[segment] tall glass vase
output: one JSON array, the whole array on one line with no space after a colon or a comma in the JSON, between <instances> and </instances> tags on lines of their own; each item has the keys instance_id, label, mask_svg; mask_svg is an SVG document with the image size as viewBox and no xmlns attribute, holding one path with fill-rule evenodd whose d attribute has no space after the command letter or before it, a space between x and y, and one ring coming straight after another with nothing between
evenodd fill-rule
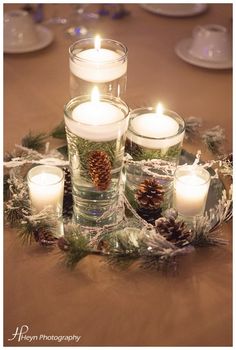
<instances>
[{"instance_id":1,"label":"tall glass vase","mask_svg":"<svg viewBox=\"0 0 236 350\"><path fill-rule=\"evenodd\" d=\"M69 159L72 182L72 186L74 205L74 220L84 226L102 226L116 222L116 209L123 161L126 133L128 126L129 108L121 99L105 95L101 96L99 101L95 102L90 102L90 97L86 95L74 98L67 103L64 110Z\"/></svg>"}]
</instances>

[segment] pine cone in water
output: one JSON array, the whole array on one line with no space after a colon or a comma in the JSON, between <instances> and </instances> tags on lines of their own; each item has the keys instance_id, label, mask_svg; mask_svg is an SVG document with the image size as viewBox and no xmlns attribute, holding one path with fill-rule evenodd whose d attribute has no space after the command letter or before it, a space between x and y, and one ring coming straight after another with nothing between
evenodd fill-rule
<instances>
[{"instance_id":1,"label":"pine cone in water","mask_svg":"<svg viewBox=\"0 0 236 350\"><path fill-rule=\"evenodd\" d=\"M102 151L93 151L89 157L89 173L91 177L93 183L96 188L101 191L107 189L110 183L111 179L111 163L109 157L106 152Z\"/></svg>"},{"instance_id":2,"label":"pine cone in water","mask_svg":"<svg viewBox=\"0 0 236 350\"><path fill-rule=\"evenodd\" d=\"M140 208L153 209L159 209L164 198L164 194L165 192L162 185L160 184L158 180L154 178L149 178L151 179L146 179L140 184L136 193L135 196Z\"/></svg>"},{"instance_id":3,"label":"pine cone in water","mask_svg":"<svg viewBox=\"0 0 236 350\"><path fill-rule=\"evenodd\" d=\"M72 189L71 176L70 171L68 168L64 167L63 169L65 174L64 186L64 190L63 207L63 216L71 217L73 213L73 204Z\"/></svg>"},{"instance_id":4,"label":"pine cone in water","mask_svg":"<svg viewBox=\"0 0 236 350\"><path fill-rule=\"evenodd\" d=\"M187 226L184 221L179 221L177 222L173 217L167 218L162 217L157 220L155 224L156 225L156 229L160 235L161 234L167 241L173 242L172 243L179 248L182 248L187 245L190 244L191 235L191 231Z\"/></svg>"}]
</instances>

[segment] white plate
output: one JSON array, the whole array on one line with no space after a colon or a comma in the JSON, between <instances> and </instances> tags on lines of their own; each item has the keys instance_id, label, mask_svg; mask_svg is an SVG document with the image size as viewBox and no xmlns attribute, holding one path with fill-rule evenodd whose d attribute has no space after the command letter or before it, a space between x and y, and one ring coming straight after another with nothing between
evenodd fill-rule
<instances>
[{"instance_id":1,"label":"white plate","mask_svg":"<svg viewBox=\"0 0 236 350\"><path fill-rule=\"evenodd\" d=\"M42 49L47 46L52 42L53 38L53 34L48 28L38 25L36 26L36 30L38 34L38 38L39 38L38 42L32 45L21 47L16 47L8 45L6 44L8 43L4 43L4 52L7 53L23 53L32 52L37 50Z\"/></svg>"},{"instance_id":2,"label":"white plate","mask_svg":"<svg viewBox=\"0 0 236 350\"><path fill-rule=\"evenodd\" d=\"M197 15L203 12L208 8L207 4L156 4L152 3L154 4L141 4L140 6L146 10L156 14L167 16L179 17L192 16Z\"/></svg>"},{"instance_id":3,"label":"white plate","mask_svg":"<svg viewBox=\"0 0 236 350\"><path fill-rule=\"evenodd\" d=\"M193 56L189 53L190 45L191 47L192 39L190 38L186 38L188 39L184 39L177 44L175 48L175 52L180 58L189 63L197 66L206 68L215 69L227 69L232 68L232 59L230 59L226 61L219 62L215 62L204 60L199 59Z\"/></svg>"}]
</instances>

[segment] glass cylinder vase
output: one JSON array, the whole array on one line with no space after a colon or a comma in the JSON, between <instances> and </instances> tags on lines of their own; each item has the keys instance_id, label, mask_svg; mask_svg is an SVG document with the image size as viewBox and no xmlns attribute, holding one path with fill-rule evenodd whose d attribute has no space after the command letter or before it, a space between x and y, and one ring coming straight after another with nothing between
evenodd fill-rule
<instances>
[{"instance_id":1,"label":"glass cylinder vase","mask_svg":"<svg viewBox=\"0 0 236 350\"><path fill-rule=\"evenodd\" d=\"M159 115L154 108L140 108L132 111L127 135L126 146L126 151L133 159L127 162L125 169L126 173L126 184L125 188L126 196L133 207L141 217L150 223L154 224L155 220L160 216L163 210L167 209L170 205L173 186L173 175L180 156L185 130L185 122L177 113L167 110Z\"/></svg>"},{"instance_id":2,"label":"glass cylinder vase","mask_svg":"<svg viewBox=\"0 0 236 350\"><path fill-rule=\"evenodd\" d=\"M127 61L128 51L125 45L117 41L109 39L101 39L98 47L96 47L95 41L92 37L91 38L83 39L72 44L69 49L70 61L70 96L73 97L90 94L92 89L95 84L99 89L100 93L122 98L124 97L126 89L127 73Z\"/></svg>"},{"instance_id":3,"label":"glass cylinder vase","mask_svg":"<svg viewBox=\"0 0 236 350\"><path fill-rule=\"evenodd\" d=\"M126 133L128 126L129 108L121 99L105 95L101 95L100 100L95 102L90 101L90 96L87 95L74 98L67 103L64 110L69 159L72 182L74 220L84 226L102 226L116 222L116 209L122 170Z\"/></svg>"}]
</instances>

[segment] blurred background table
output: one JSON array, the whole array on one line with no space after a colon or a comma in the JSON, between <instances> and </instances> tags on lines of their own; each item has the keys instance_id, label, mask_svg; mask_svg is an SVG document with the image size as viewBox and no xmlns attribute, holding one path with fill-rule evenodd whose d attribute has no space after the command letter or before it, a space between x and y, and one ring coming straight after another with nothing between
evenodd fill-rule
<instances>
[{"instance_id":1,"label":"blurred background table","mask_svg":"<svg viewBox=\"0 0 236 350\"><path fill-rule=\"evenodd\" d=\"M18 326L29 325L29 335L82 335L79 345L90 346L116 345L125 346L153 345L160 346L232 346L232 262L231 243L225 247L203 248L181 259L178 273L174 275L142 271L134 266L125 271L121 271L107 264L103 258L92 256L86 258L72 271L67 271L56 248L52 253L36 245L28 247L21 245L13 229L5 228L4 241L4 303L4 342L6 346L15 345L65 345L74 346L79 344L74 343L45 341L8 341ZM125 4L131 14L117 21L107 17L96 20L96 31L102 36L120 41L128 47L128 81L126 99L131 108L146 105L155 106L159 100L169 109L176 111L185 118L193 115L202 118L206 129L219 124L226 131L226 151L230 151L232 142L232 70L217 70L201 68L188 64L176 56L173 48L180 40L190 37L194 27L199 24L220 24L232 30L232 4L210 4L207 11L198 16L182 18L172 18L149 13L136 4ZM4 151L10 151L28 131L50 131L63 119L63 107L69 98L69 69L68 48L75 38L66 36L62 25L48 25L55 35L53 43L45 49L25 54L4 54ZM65 17L71 12L71 5L55 4L44 4L45 21L56 14ZM203 146L196 142L185 147L194 153ZM231 241L231 225L224 225L224 236ZM4 5L4 11L22 7L22 4ZM206 157L213 157L205 151Z\"/></svg>"}]
</instances>

